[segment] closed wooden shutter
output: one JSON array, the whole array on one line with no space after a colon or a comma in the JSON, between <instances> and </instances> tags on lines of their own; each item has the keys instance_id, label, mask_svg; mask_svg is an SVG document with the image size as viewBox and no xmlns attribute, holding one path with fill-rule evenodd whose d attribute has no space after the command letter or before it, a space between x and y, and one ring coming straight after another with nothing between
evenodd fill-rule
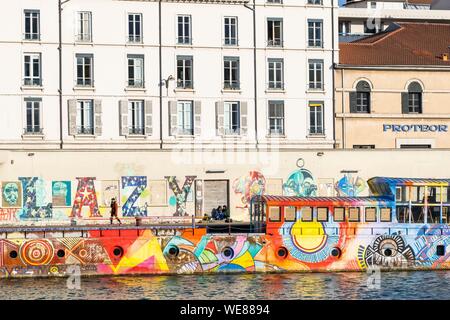
<instances>
[{"instance_id":1,"label":"closed wooden shutter","mask_svg":"<svg viewBox=\"0 0 450 320\"><path fill-rule=\"evenodd\" d=\"M120 100L119 102L119 106L120 126L120 134L123 136L128 136L129 132L128 123L128 101L126 100Z\"/></svg>"},{"instance_id":2,"label":"closed wooden shutter","mask_svg":"<svg viewBox=\"0 0 450 320\"><path fill-rule=\"evenodd\" d=\"M405 92L401 94L402 114L408 114L409 112L409 93L407 92Z\"/></svg>"},{"instance_id":3,"label":"closed wooden shutter","mask_svg":"<svg viewBox=\"0 0 450 320\"><path fill-rule=\"evenodd\" d=\"M178 126L177 119L177 102L175 101L169 101L169 119L170 123L169 130L170 135L176 135L178 130L177 131Z\"/></svg>"},{"instance_id":4,"label":"closed wooden shutter","mask_svg":"<svg viewBox=\"0 0 450 320\"><path fill-rule=\"evenodd\" d=\"M349 93L350 99L350 113L357 113L357 107L356 109L357 101L357 92L351 92Z\"/></svg>"},{"instance_id":5,"label":"closed wooden shutter","mask_svg":"<svg viewBox=\"0 0 450 320\"><path fill-rule=\"evenodd\" d=\"M150 134L151 136L153 132L152 131L153 126L151 125L153 124L152 117L152 101L148 100L146 100L145 103L145 134L149 136Z\"/></svg>"},{"instance_id":6,"label":"closed wooden shutter","mask_svg":"<svg viewBox=\"0 0 450 320\"><path fill-rule=\"evenodd\" d=\"M100 100L94 100L94 119L95 123L94 124L95 128L94 133L96 136L101 136L102 134L102 101Z\"/></svg>"},{"instance_id":7,"label":"closed wooden shutter","mask_svg":"<svg viewBox=\"0 0 450 320\"><path fill-rule=\"evenodd\" d=\"M77 100L73 99L72 100L68 100L68 106L69 126L69 135L76 135L77 133L76 121L77 113Z\"/></svg>"},{"instance_id":8,"label":"closed wooden shutter","mask_svg":"<svg viewBox=\"0 0 450 320\"><path fill-rule=\"evenodd\" d=\"M200 135L201 133L201 101L195 101L194 104L194 135Z\"/></svg>"},{"instance_id":9,"label":"closed wooden shutter","mask_svg":"<svg viewBox=\"0 0 450 320\"><path fill-rule=\"evenodd\" d=\"M217 102L216 103L216 115L217 123L216 121L217 129L217 134L221 136L224 135L224 103L223 101L219 101Z\"/></svg>"},{"instance_id":10,"label":"closed wooden shutter","mask_svg":"<svg viewBox=\"0 0 450 320\"><path fill-rule=\"evenodd\" d=\"M243 135L247 135L248 129L248 120L247 122L248 115L248 111L247 102L241 102L240 105L240 134Z\"/></svg>"}]
</instances>

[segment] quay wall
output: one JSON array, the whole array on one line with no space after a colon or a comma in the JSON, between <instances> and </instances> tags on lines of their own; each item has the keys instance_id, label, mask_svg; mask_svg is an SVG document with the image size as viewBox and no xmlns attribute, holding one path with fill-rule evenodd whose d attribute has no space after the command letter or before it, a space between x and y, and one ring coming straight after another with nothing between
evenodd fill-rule
<instances>
[{"instance_id":1,"label":"quay wall","mask_svg":"<svg viewBox=\"0 0 450 320\"><path fill-rule=\"evenodd\" d=\"M70 220L76 220L78 224L109 223L109 202L112 197L119 199L119 216L126 223L134 223L134 217L189 217L193 215L199 218L210 211L213 206L228 205L233 221L248 221L248 202L253 195L340 196L351 195L360 196L369 195L367 180L375 176L434 178L450 178L450 150L294 150L278 149L274 146L265 150L225 150L211 151L203 150L137 151L133 150L111 151L78 150L74 151L0 151L0 180L1 186L0 209L0 225L30 225L70 224Z\"/></svg>"}]
</instances>

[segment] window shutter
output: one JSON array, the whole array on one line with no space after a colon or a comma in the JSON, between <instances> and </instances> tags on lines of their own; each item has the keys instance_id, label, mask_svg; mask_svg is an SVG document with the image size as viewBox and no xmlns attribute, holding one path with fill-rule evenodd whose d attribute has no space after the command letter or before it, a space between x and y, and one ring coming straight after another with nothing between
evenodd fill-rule
<instances>
[{"instance_id":1,"label":"window shutter","mask_svg":"<svg viewBox=\"0 0 450 320\"><path fill-rule=\"evenodd\" d=\"M217 134L221 136L224 135L224 103L223 101L219 101L217 102L216 103L216 109L217 125Z\"/></svg>"},{"instance_id":2,"label":"window shutter","mask_svg":"<svg viewBox=\"0 0 450 320\"><path fill-rule=\"evenodd\" d=\"M200 135L201 133L201 101L195 101L194 104L194 135Z\"/></svg>"},{"instance_id":3,"label":"window shutter","mask_svg":"<svg viewBox=\"0 0 450 320\"><path fill-rule=\"evenodd\" d=\"M126 100L120 100L119 103L120 124L120 135L124 136L128 136L129 132L128 123L128 101Z\"/></svg>"},{"instance_id":4,"label":"window shutter","mask_svg":"<svg viewBox=\"0 0 450 320\"><path fill-rule=\"evenodd\" d=\"M240 134L243 135L247 135L248 124L247 121L247 115L248 111L247 102L241 102L240 105Z\"/></svg>"},{"instance_id":5,"label":"window shutter","mask_svg":"<svg viewBox=\"0 0 450 320\"><path fill-rule=\"evenodd\" d=\"M148 135L152 135L152 101L148 100L146 100L145 103L145 134Z\"/></svg>"},{"instance_id":6,"label":"window shutter","mask_svg":"<svg viewBox=\"0 0 450 320\"><path fill-rule=\"evenodd\" d=\"M101 136L102 134L102 116L101 118L102 112L102 101L100 100L94 100L94 119L95 123L94 124L95 128L94 133L96 136Z\"/></svg>"},{"instance_id":7,"label":"window shutter","mask_svg":"<svg viewBox=\"0 0 450 320\"><path fill-rule=\"evenodd\" d=\"M357 92L351 92L349 93L350 99L350 113L357 113L357 107L356 109L357 100Z\"/></svg>"},{"instance_id":8,"label":"window shutter","mask_svg":"<svg viewBox=\"0 0 450 320\"><path fill-rule=\"evenodd\" d=\"M402 113L404 114L408 114L409 112L408 99L409 101L409 93L407 92L403 92L401 96L402 109Z\"/></svg>"},{"instance_id":9,"label":"window shutter","mask_svg":"<svg viewBox=\"0 0 450 320\"><path fill-rule=\"evenodd\" d=\"M170 125L169 129L170 135L176 135L177 133L178 122L177 121L177 102L175 101L169 101L169 109L170 121Z\"/></svg>"},{"instance_id":10,"label":"window shutter","mask_svg":"<svg viewBox=\"0 0 450 320\"><path fill-rule=\"evenodd\" d=\"M77 133L76 121L77 113L77 101L74 99L70 100L68 100L68 105L69 125L69 135L76 135Z\"/></svg>"}]
</instances>

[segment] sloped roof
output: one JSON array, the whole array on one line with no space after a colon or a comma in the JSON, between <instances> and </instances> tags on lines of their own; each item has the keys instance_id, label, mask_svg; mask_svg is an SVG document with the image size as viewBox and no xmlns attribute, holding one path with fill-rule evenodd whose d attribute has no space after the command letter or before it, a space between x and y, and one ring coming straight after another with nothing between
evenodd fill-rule
<instances>
[{"instance_id":1,"label":"sloped roof","mask_svg":"<svg viewBox=\"0 0 450 320\"><path fill-rule=\"evenodd\" d=\"M442 58L443 53L450 54L450 24L401 22L391 24L386 31L358 40L351 42L339 44L340 50L340 65L367 66L381 66L388 65L411 66L450 66L450 59L445 62Z\"/></svg>"}]
</instances>

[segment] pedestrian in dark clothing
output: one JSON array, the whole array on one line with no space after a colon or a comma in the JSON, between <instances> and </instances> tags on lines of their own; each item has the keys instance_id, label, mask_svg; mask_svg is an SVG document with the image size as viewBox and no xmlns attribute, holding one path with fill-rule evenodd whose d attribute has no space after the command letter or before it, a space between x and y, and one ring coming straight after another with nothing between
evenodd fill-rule
<instances>
[{"instance_id":1,"label":"pedestrian in dark clothing","mask_svg":"<svg viewBox=\"0 0 450 320\"><path fill-rule=\"evenodd\" d=\"M112 198L111 201L111 212L110 210L111 215L110 219L110 223L113 224L113 220L114 216L118 221L120 225L122 223L118 217L118 206L117 202L115 198Z\"/></svg>"}]
</instances>

